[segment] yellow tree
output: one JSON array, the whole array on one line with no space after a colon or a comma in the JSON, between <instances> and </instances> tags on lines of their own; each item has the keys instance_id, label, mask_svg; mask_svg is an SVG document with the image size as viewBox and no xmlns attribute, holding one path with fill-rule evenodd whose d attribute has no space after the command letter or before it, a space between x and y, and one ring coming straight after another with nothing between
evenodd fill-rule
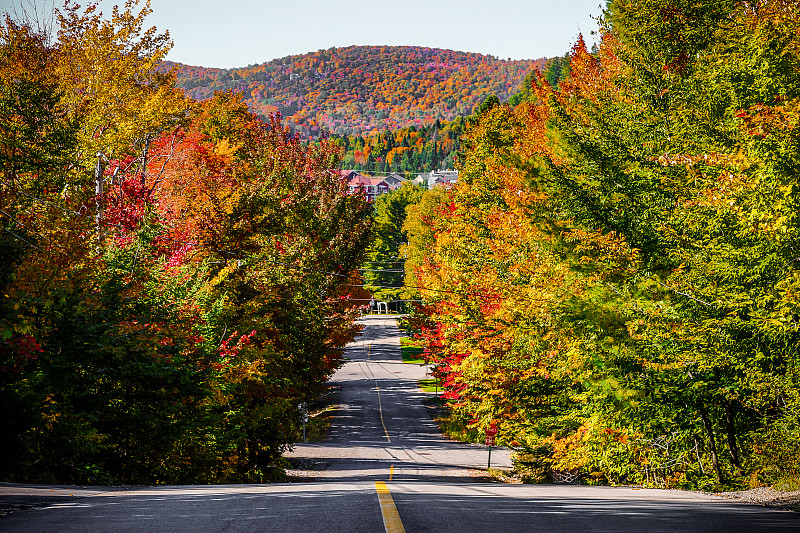
<instances>
[{"instance_id":1,"label":"yellow tree","mask_svg":"<svg viewBox=\"0 0 800 533\"><path fill-rule=\"evenodd\" d=\"M76 5L67 4L58 14L60 25L57 44L58 56L57 76L61 83L62 101L69 114L80 121L79 148L74 161L85 169L93 168L97 153L103 153L106 158L120 160L132 155L140 173L145 170L150 143L158 133L171 127L182 120L189 105L182 93L175 85L172 76L157 72L155 68L165 57L171 46L168 32L159 34L154 26L145 30L145 19L151 12L149 0L136 12L139 1L127 0L123 9L114 5L110 19L101 18L96 4L89 4L83 11Z\"/></svg>"}]
</instances>

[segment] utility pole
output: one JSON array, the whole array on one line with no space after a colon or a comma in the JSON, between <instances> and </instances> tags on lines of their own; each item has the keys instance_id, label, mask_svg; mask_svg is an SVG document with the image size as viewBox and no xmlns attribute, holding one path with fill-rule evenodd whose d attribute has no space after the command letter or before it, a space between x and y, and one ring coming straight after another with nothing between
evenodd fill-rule
<instances>
[{"instance_id":1,"label":"utility pole","mask_svg":"<svg viewBox=\"0 0 800 533\"><path fill-rule=\"evenodd\" d=\"M298 405L298 409L300 413L302 423L303 439L304 444L307 442L306 431L306 425L309 419L308 413L307 406L306 402L303 402Z\"/></svg>"}]
</instances>

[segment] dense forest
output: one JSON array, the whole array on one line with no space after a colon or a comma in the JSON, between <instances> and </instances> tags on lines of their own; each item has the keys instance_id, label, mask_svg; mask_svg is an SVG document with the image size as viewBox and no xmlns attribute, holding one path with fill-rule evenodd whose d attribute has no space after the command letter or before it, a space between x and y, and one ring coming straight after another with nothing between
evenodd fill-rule
<instances>
[{"instance_id":1,"label":"dense forest","mask_svg":"<svg viewBox=\"0 0 800 533\"><path fill-rule=\"evenodd\" d=\"M420 47L352 46L281 58L263 64L234 69L213 69L168 62L161 63L159 70L175 72L180 87L197 100L209 99L216 90L231 90L241 94L253 112L264 118L280 112L290 126L305 138L317 137L324 133L342 135L369 135L413 126L418 128L472 114L479 103L492 93L503 100L518 92L525 75L545 64L543 59L532 61L510 61L480 54Z\"/></svg>"},{"instance_id":2,"label":"dense forest","mask_svg":"<svg viewBox=\"0 0 800 533\"><path fill-rule=\"evenodd\" d=\"M344 168L368 172L394 172L412 174L427 172L436 169L454 168L457 160L457 155L460 148L460 138L464 131L464 119L459 117L450 122L437 121L429 126L403 128L368 136L358 136L332 137L331 141L341 147L343 155L342 164Z\"/></svg>"},{"instance_id":3,"label":"dense forest","mask_svg":"<svg viewBox=\"0 0 800 533\"><path fill-rule=\"evenodd\" d=\"M406 288L424 300L411 322L443 382L450 413L449 425L463 438L479 440L490 424L499 427L498 441L519 451L517 465L529 481L545 481L562 474L591 482L708 489L770 485L788 489L800 488L800 77L800 4L795 0L666 2L610 1L599 48L590 52L580 40L566 59L533 77L509 105L494 101L482 107L462 138L459 183L450 190L431 189L407 205L403 228Z\"/></svg>"},{"instance_id":4,"label":"dense forest","mask_svg":"<svg viewBox=\"0 0 800 533\"><path fill-rule=\"evenodd\" d=\"M299 404L316 400L339 363L341 347L356 333L354 308L342 283L363 262L371 224L371 208L361 195L349 195L338 171L339 148L325 141L305 146L276 117L263 121L234 93L220 92L197 104L155 69L171 46L167 37L143 26L149 7L134 13L131 3L104 19L94 7L68 6L60 12L58 38L31 23L6 16L0 25L0 389L2 412L0 479L7 481L75 483L191 483L258 482L276 478L282 471L275 461L299 436Z\"/></svg>"}]
</instances>

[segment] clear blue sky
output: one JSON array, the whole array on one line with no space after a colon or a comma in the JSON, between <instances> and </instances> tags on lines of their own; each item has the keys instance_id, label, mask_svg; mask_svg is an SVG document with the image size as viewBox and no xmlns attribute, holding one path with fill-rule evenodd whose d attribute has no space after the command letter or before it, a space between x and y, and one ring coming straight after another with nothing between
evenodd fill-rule
<instances>
[{"instance_id":1,"label":"clear blue sky","mask_svg":"<svg viewBox=\"0 0 800 533\"><path fill-rule=\"evenodd\" d=\"M532 59L564 55L581 31L588 42L592 42L591 32L598 28L594 18L601 14L603 0L397 0L389 2L378 0L151 0L152 11L147 25L169 30L175 45L167 59L190 64L223 68L239 67L289 55L351 45L416 45L490 54L501 58ZM0 0L0 6L33 4L61 6L62 0ZM101 7L110 14L110 7L125 0L102 0Z\"/></svg>"}]
</instances>

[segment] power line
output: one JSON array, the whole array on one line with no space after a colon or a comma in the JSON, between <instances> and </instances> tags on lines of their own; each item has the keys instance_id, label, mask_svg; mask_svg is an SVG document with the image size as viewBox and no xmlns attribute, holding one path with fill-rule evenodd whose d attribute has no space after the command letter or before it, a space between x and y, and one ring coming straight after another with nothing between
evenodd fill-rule
<instances>
[{"instance_id":1,"label":"power line","mask_svg":"<svg viewBox=\"0 0 800 533\"><path fill-rule=\"evenodd\" d=\"M360 284L344 284L344 286L356 288L376 287L380 289L384 288L397 289L416 289L434 292L454 294L462 296L483 297L483 298L500 299L504 297L498 296L488 295L484 292L467 292L444 289L437 289L428 287L405 285L399 287L389 286L379 286ZM269 259L261 258L259 260L265 262L302 270L309 272L329 275L347 279L359 279L351 274L345 274L315 269ZM195 243L165 237L165 239L180 243L229 254L236 256L231 252L219 251L209 247ZM549 301L544 299L534 299L526 298L530 301Z\"/></svg>"}]
</instances>

